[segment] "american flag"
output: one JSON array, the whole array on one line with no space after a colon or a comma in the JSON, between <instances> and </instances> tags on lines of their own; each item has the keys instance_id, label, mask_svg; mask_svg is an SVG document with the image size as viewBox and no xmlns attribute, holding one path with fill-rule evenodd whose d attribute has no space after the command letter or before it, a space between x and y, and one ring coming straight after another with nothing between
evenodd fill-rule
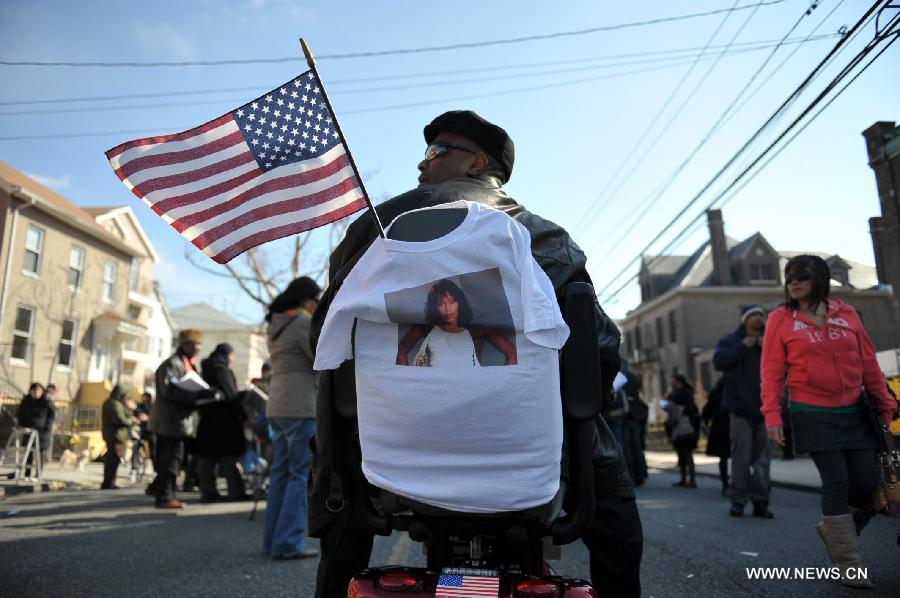
<instances>
[{"instance_id":1,"label":"american flag","mask_svg":"<svg viewBox=\"0 0 900 598\"><path fill-rule=\"evenodd\" d=\"M246 250L266 242L322 226L367 207L356 177L315 73L310 70L282 86L233 111L193 129L177 134L134 140L105 152L116 174L130 190L189 241L219 263L225 263Z\"/></svg>"},{"instance_id":2,"label":"american flag","mask_svg":"<svg viewBox=\"0 0 900 598\"><path fill-rule=\"evenodd\" d=\"M439 577L436 589L435 598L469 598L486 596L497 597L499 590L499 577L493 577L462 575L452 575L444 574Z\"/></svg>"}]
</instances>

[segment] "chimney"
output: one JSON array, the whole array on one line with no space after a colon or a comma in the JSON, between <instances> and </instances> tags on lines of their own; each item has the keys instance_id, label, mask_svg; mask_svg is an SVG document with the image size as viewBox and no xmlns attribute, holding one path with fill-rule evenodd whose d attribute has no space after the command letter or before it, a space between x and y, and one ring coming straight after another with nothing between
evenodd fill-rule
<instances>
[{"instance_id":1,"label":"chimney","mask_svg":"<svg viewBox=\"0 0 900 598\"><path fill-rule=\"evenodd\" d=\"M716 285L726 285L731 283L731 276L728 251L725 240L724 225L722 218L721 210L716 209L714 210L707 210L707 217L710 236L710 242L713 264L713 280Z\"/></svg>"}]
</instances>

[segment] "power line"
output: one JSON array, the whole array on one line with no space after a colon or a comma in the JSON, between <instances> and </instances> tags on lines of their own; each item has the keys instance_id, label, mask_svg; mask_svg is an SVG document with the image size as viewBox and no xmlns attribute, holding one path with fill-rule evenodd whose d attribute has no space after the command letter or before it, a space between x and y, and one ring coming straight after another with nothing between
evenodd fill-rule
<instances>
[{"instance_id":1,"label":"power line","mask_svg":"<svg viewBox=\"0 0 900 598\"><path fill-rule=\"evenodd\" d=\"M630 267L637 262L646 251L661 238L664 233L728 170L762 132L768 128L775 118L779 116L787 106L793 102L815 76L829 61L834 54L840 50L856 31L860 29L883 1L879 0L874 3L851 29L846 36L841 39L813 70L763 124L719 170L664 228L617 274L610 281L600 292L601 294L614 284L617 279L627 272ZM779 138L785 134L796 124L796 120ZM811 107L821 99L821 93Z\"/></svg>"},{"instance_id":2,"label":"power line","mask_svg":"<svg viewBox=\"0 0 900 598\"><path fill-rule=\"evenodd\" d=\"M635 161L626 175L620 179L617 185L606 197L606 201L602 203L598 201L593 206L599 206L592 215L590 208L580 220L580 230L586 229L602 212L631 177L646 160L690 102L725 55L731 45L743 31L756 13L757 6L733 35L729 43L717 57L715 61L697 83L673 115L668 120L637 161ZM674 99L677 92L690 74L690 69L677 88L672 93L664 105L644 131L639 141L618 168L610 182L618 177L628 162L636 153L639 147L648 136L658 120ZM724 20L713 36L717 35L725 21ZM609 187L609 183L602 193L601 198Z\"/></svg>"},{"instance_id":3,"label":"power line","mask_svg":"<svg viewBox=\"0 0 900 598\"><path fill-rule=\"evenodd\" d=\"M716 207L723 207L735 197L806 129L813 122L860 76L898 39L899 35L895 33L893 39L880 51L826 103L772 155L755 171L736 188ZM653 257L648 263L648 268L664 256L663 253L673 247L678 240L682 238L685 240L699 228L698 224L702 224L702 218L708 209L712 208L716 202L726 195L736 182L758 163L764 152L745 169L723 192L718 195L665 246L660 250L660 254ZM623 291L638 278L638 274L631 277L610 295L606 298L606 302L614 302L619 295ZM784 135L767 148L766 152L770 150Z\"/></svg>"},{"instance_id":4,"label":"power line","mask_svg":"<svg viewBox=\"0 0 900 598\"><path fill-rule=\"evenodd\" d=\"M332 60L414 54L476 48L498 45L506 45L592 34L680 21L745 10L756 5L742 6L640 21L546 34L435 46L337 54L325 54L317 56L317 60ZM86 62L64 61L17 61L1 60L0 65L9 66L72 67L164 67L215 66L245 64L296 62L306 60L301 55L288 57L220 60L160 62ZM777 5L786 0L772 0L759 3L760 6Z\"/></svg>"},{"instance_id":5,"label":"power line","mask_svg":"<svg viewBox=\"0 0 900 598\"><path fill-rule=\"evenodd\" d=\"M620 242L640 223L642 219L655 205L677 178L717 131L721 128L723 122L728 116L736 113L733 109L737 103L772 59L781 47L777 43L771 53L756 70L742 88L723 111L694 148L687 156L666 179L663 183L648 196L649 202L643 201L636 207L632 213L640 211L636 219L624 231L601 259L605 259L618 248ZM787 32L782 39L787 39L796 29L807 15L808 17L817 5L814 4L801 15ZM843 0L841 0L811 33L815 31L839 7ZM628 220L629 216L627 214L623 222Z\"/></svg>"},{"instance_id":6,"label":"power line","mask_svg":"<svg viewBox=\"0 0 900 598\"><path fill-rule=\"evenodd\" d=\"M610 202L607 192L643 144L650 133L688 79L701 58L717 36L731 15L731 13L726 13L707 41L703 49L682 76L639 137L637 141L619 164L600 192L597 199L585 212L573 231L576 235L586 228L586 223L592 222ZM736 6L740 0L736 0L732 7ZM755 14L755 9L751 14ZM727 47L723 52L727 51Z\"/></svg>"},{"instance_id":7,"label":"power line","mask_svg":"<svg viewBox=\"0 0 900 598\"><path fill-rule=\"evenodd\" d=\"M329 81L329 86L366 82L410 79L493 71L589 62L652 56L664 56L694 52L703 49L700 47L688 47L663 50L604 55L582 58L500 65L496 66L438 71L432 70L416 73L362 77ZM271 89L273 84L267 83L254 86L189 90L176 90L161 92L79 97L0 101L0 106L9 106L85 102L125 100L178 96L201 95L209 93L252 91L260 89ZM736 43L732 46L746 47L748 52L771 47L780 41L772 39ZM786 41L785 44L800 44L838 37L839 33L821 35L814 38L794 38ZM725 46L714 46L709 49L720 49Z\"/></svg>"},{"instance_id":8,"label":"power line","mask_svg":"<svg viewBox=\"0 0 900 598\"><path fill-rule=\"evenodd\" d=\"M538 85L522 87L486 93L452 97L443 97L439 99L352 110L342 110L341 115L348 115L387 111L415 107L507 95L567 86L576 85L669 68L680 64L651 67L629 71ZM180 126L176 127L161 127L150 130L122 130L103 132L92 132L57 134L6 136L0 137L0 141L43 140L69 138L90 137L150 133L157 133L161 130L182 130L190 127Z\"/></svg>"},{"instance_id":9,"label":"power line","mask_svg":"<svg viewBox=\"0 0 900 598\"><path fill-rule=\"evenodd\" d=\"M502 80L541 76L552 76L569 73L589 71L641 64L665 62L665 67L686 65L683 55L654 60L641 60L566 69L545 70L506 75L458 79L444 79L439 81L381 87L357 88L335 92L331 95L339 96L386 91L416 89ZM144 104L58 108L27 110L17 110L0 112L0 116L38 115L140 109L212 104L223 102L246 102L246 96L198 100ZM757 51L761 48L742 48L728 53L728 57ZM273 87L269 86L248 88L261 93ZM704 59L701 55L693 59L694 62ZM628 74L633 71L622 71L616 75Z\"/></svg>"}]
</instances>

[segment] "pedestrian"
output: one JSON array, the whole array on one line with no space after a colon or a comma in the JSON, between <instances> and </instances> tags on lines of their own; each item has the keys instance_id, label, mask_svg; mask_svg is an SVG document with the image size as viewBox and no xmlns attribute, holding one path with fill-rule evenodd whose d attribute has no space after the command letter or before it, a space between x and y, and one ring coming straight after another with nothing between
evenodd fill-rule
<instances>
[{"instance_id":1,"label":"pedestrian","mask_svg":"<svg viewBox=\"0 0 900 598\"><path fill-rule=\"evenodd\" d=\"M693 458L693 451L697 448L699 425L699 413L694 398L694 388L682 374L674 374L670 381L670 391L666 398L664 408L670 413L665 425L666 431L678 456L678 466L681 479L671 485L678 487L691 488L697 488L695 477L695 464Z\"/></svg>"},{"instance_id":2,"label":"pedestrian","mask_svg":"<svg viewBox=\"0 0 900 598\"><path fill-rule=\"evenodd\" d=\"M718 464L720 481L722 486L722 496L727 497L729 488L728 463L730 455L730 441L729 434L730 420L728 411L722 407L722 398L724 386L724 381L721 377L714 387L707 392L707 401L701 412L701 419L707 428L707 444L705 453L710 456L714 456L719 458Z\"/></svg>"},{"instance_id":3,"label":"pedestrian","mask_svg":"<svg viewBox=\"0 0 900 598\"><path fill-rule=\"evenodd\" d=\"M640 487L645 483L648 476L647 466L645 457L646 443L646 428L650 410L641 397L641 383L640 378L628 369L623 372L627 379L626 383L621 390L624 396L626 411L623 427L623 442L622 449L630 474L635 486Z\"/></svg>"},{"instance_id":4,"label":"pedestrian","mask_svg":"<svg viewBox=\"0 0 900 598\"><path fill-rule=\"evenodd\" d=\"M268 387L269 397L266 408L272 453L272 457L263 542L264 553L278 560L314 557L319 552L306 547L304 535L307 521L307 495L311 456L309 446L315 435L315 412L316 376L312 368L314 358L309 338L310 320L320 293L320 287L310 277L300 277L291 282L285 290L272 301L267 316L267 342L272 364L272 377Z\"/></svg>"},{"instance_id":5,"label":"pedestrian","mask_svg":"<svg viewBox=\"0 0 900 598\"><path fill-rule=\"evenodd\" d=\"M729 412L729 419L732 468L732 480L730 516L741 517L748 499L753 503L753 517L770 519L775 516L769 509L770 461L769 444L761 411L760 386L760 364L764 341L765 310L759 305L749 305L742 308L741 323L736 330L722 337L716 346L713 358L714 367L723 372L724 387L722 401L723 408Z\"/></svg>"},{"instance_id":6,"label":"pedestrian","mask_svg":"<svg viewBox=\"0 0 900 598\"><path fill-rule=\"evenodd\" d=\"M137 405L134 411L134 414L138 421L139 427L140 440L146 444L149 450L150 459L155 472L156 466L153 458L155 445L154 443L153 434L150 430L149 423L153 400L151 393L146 391L141 394L141 401Z\"/></svg>"},{"instance_id":7,"label":"pedestrian","mask_svg":"<svg viewBox=\"0 0 900 598\"><path fill-rule=\"evenodd\" d=\"M154 496L156 508L180 509L186 507L185 503L175 498L176 481L184 456L184 439L196 437L196 419L194 415L198 400L222 397L220 393L214 390L202 391L186 390L177 383L190 372L196 373L196 357L202 346L202 332L195 329L183 329L178 334L178 347L175 353L161 363L156 372L156 398L151 409L150 428L156 436L156 476L147 489L147 494Z\"/></svg>"},{"instance_id":8,"label":"pedestrian","mask_svg":"<svg viewBox=\"0 0 900 598\"><path fill-rule=\"evenodd\" d=\"M789 410L796 451L810 454L822 480L822 520L816 527L830 558L841 569L844 586L872 587L870 579L846 574L848 570L863 567L856 539L869 519L876 479L875 452L878 443L864 413L860 395L865 391L873 400L881 417L889 425L898 405L887 393L883 375L876 359L874 347L856 311L841 301L828 299L832 273L824 260L814 255L799 255L788 260L784 270L785 303L770 314L762 355L762 404L769 438L780 445L784 444L781 404L786 378L790 393Z\"/></svg>"},{"instance_id":9,"label":"pedestrian","mask_svg":"<svg viewBox=\"0 0 900 598\"><path fill-rule=\"evenodd\" d=\"M52 430L55 417L55 407L51 399L46 395L44 385L34 381L30 386L28 392L23 398L18 408L16 417L19 427L30 428L38 433L38 447L40 451L40 458L38 471L42 473L52 442ZM33 450L28 456L24 473L26 478L32 480L42 476L32 476L33 455L37 452Z\"/></svg>"},{"instance_id":10,"label":"pedestrian","mask_svg":"<svg viewBox=\"0 0 900 598\"><path fill-rule=\"evenodd\" d=\"M530 231L532 255L550 279L559 298L570 281L591 281L585 266L586 256L562 228L527 211L500 189L510 178L514 161L514 144L505 131L470 111L450 111L439 116L425 127L426 157L419 164L418 188L380 204L376 209L381 222L390 222L407 211L446 204L463 198L505 212ZM310 535L321 537L322 557L319 565L315 596L321 598L344 596L350 579L368 565L374 536L357 525L348 507L334 512L343 499L340 476L334 470L336 446L349 447L353 437L351 431L331 433L330 422L337 421L336 402L356 402L352 361L320 375L317 408L318 433L316 443L319 451L310 504ZM582 539L590 550L591 577L595 586L615 596L639 596L643 538L632 482L621 450L604 421L598 423L592 460L595 472L596 506L593 525ZM355 220L330 258L329 282L313 318L311 343L315 346L330 304L350 270L379 234L370 214ZM611 400L612 381L619 368L620 332L597 304L598 340L605 404ZM563 185L565 173L559 175Z\"/></svg>"},{"instance_id":11,"label":"pedestrian","mask_svg":"<svg viewBox=\"0 0 900 598\"><path fill-rule=\"evenodd\" d=\"M207 403L199 407L200 419L197 434L197 470L202 502L207 503L223 500L216 487L217 474L225 477L227 484L227 501L246 500L245 486L237 465L238 458L246 449L243 433L243 411L235 378L230 366L235 360L234 348L225 342L216 346L213 352L201 362L202 377L210 387L223 393L224 400Z\"/></svg>"},{"instance_id":12,"label":"pedestrian","mask_svg":"<svg viewBox=\"0 0 900 598\"><path fill-rule=\"evenodd\" d=\"M110 395L104 402L101 410L102 436L106 446L106 453L104 459L104 474L101 489L116 489L120 488L115 484L118 467L125 455L126 445L131 435L131 428L136 419L129 415L129 411L125 404L126 394L118 384L112 388Z\"/></svg>"}]
</instances>

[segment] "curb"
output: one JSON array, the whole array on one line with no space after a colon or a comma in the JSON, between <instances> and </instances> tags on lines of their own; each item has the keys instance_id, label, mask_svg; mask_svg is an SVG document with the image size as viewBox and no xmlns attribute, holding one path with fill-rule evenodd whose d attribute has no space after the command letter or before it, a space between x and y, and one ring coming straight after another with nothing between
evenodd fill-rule
<instances>
[{"instance_id":1,"label":"curb","mask_svg":"<svg viewBox=\"0 0 900 598\"><path fill-rule=\"evenodd\" d=\"M774 480L770 480L771 487L809 493L820 494L822 488L797 483ZM675 473L679 473L677 467L657 466L652 466L648 464L648 469L652 469L660 472ZM719 475L712 473L696 471L694 476L719 480Z\"/></svg>"}]
</instances>

